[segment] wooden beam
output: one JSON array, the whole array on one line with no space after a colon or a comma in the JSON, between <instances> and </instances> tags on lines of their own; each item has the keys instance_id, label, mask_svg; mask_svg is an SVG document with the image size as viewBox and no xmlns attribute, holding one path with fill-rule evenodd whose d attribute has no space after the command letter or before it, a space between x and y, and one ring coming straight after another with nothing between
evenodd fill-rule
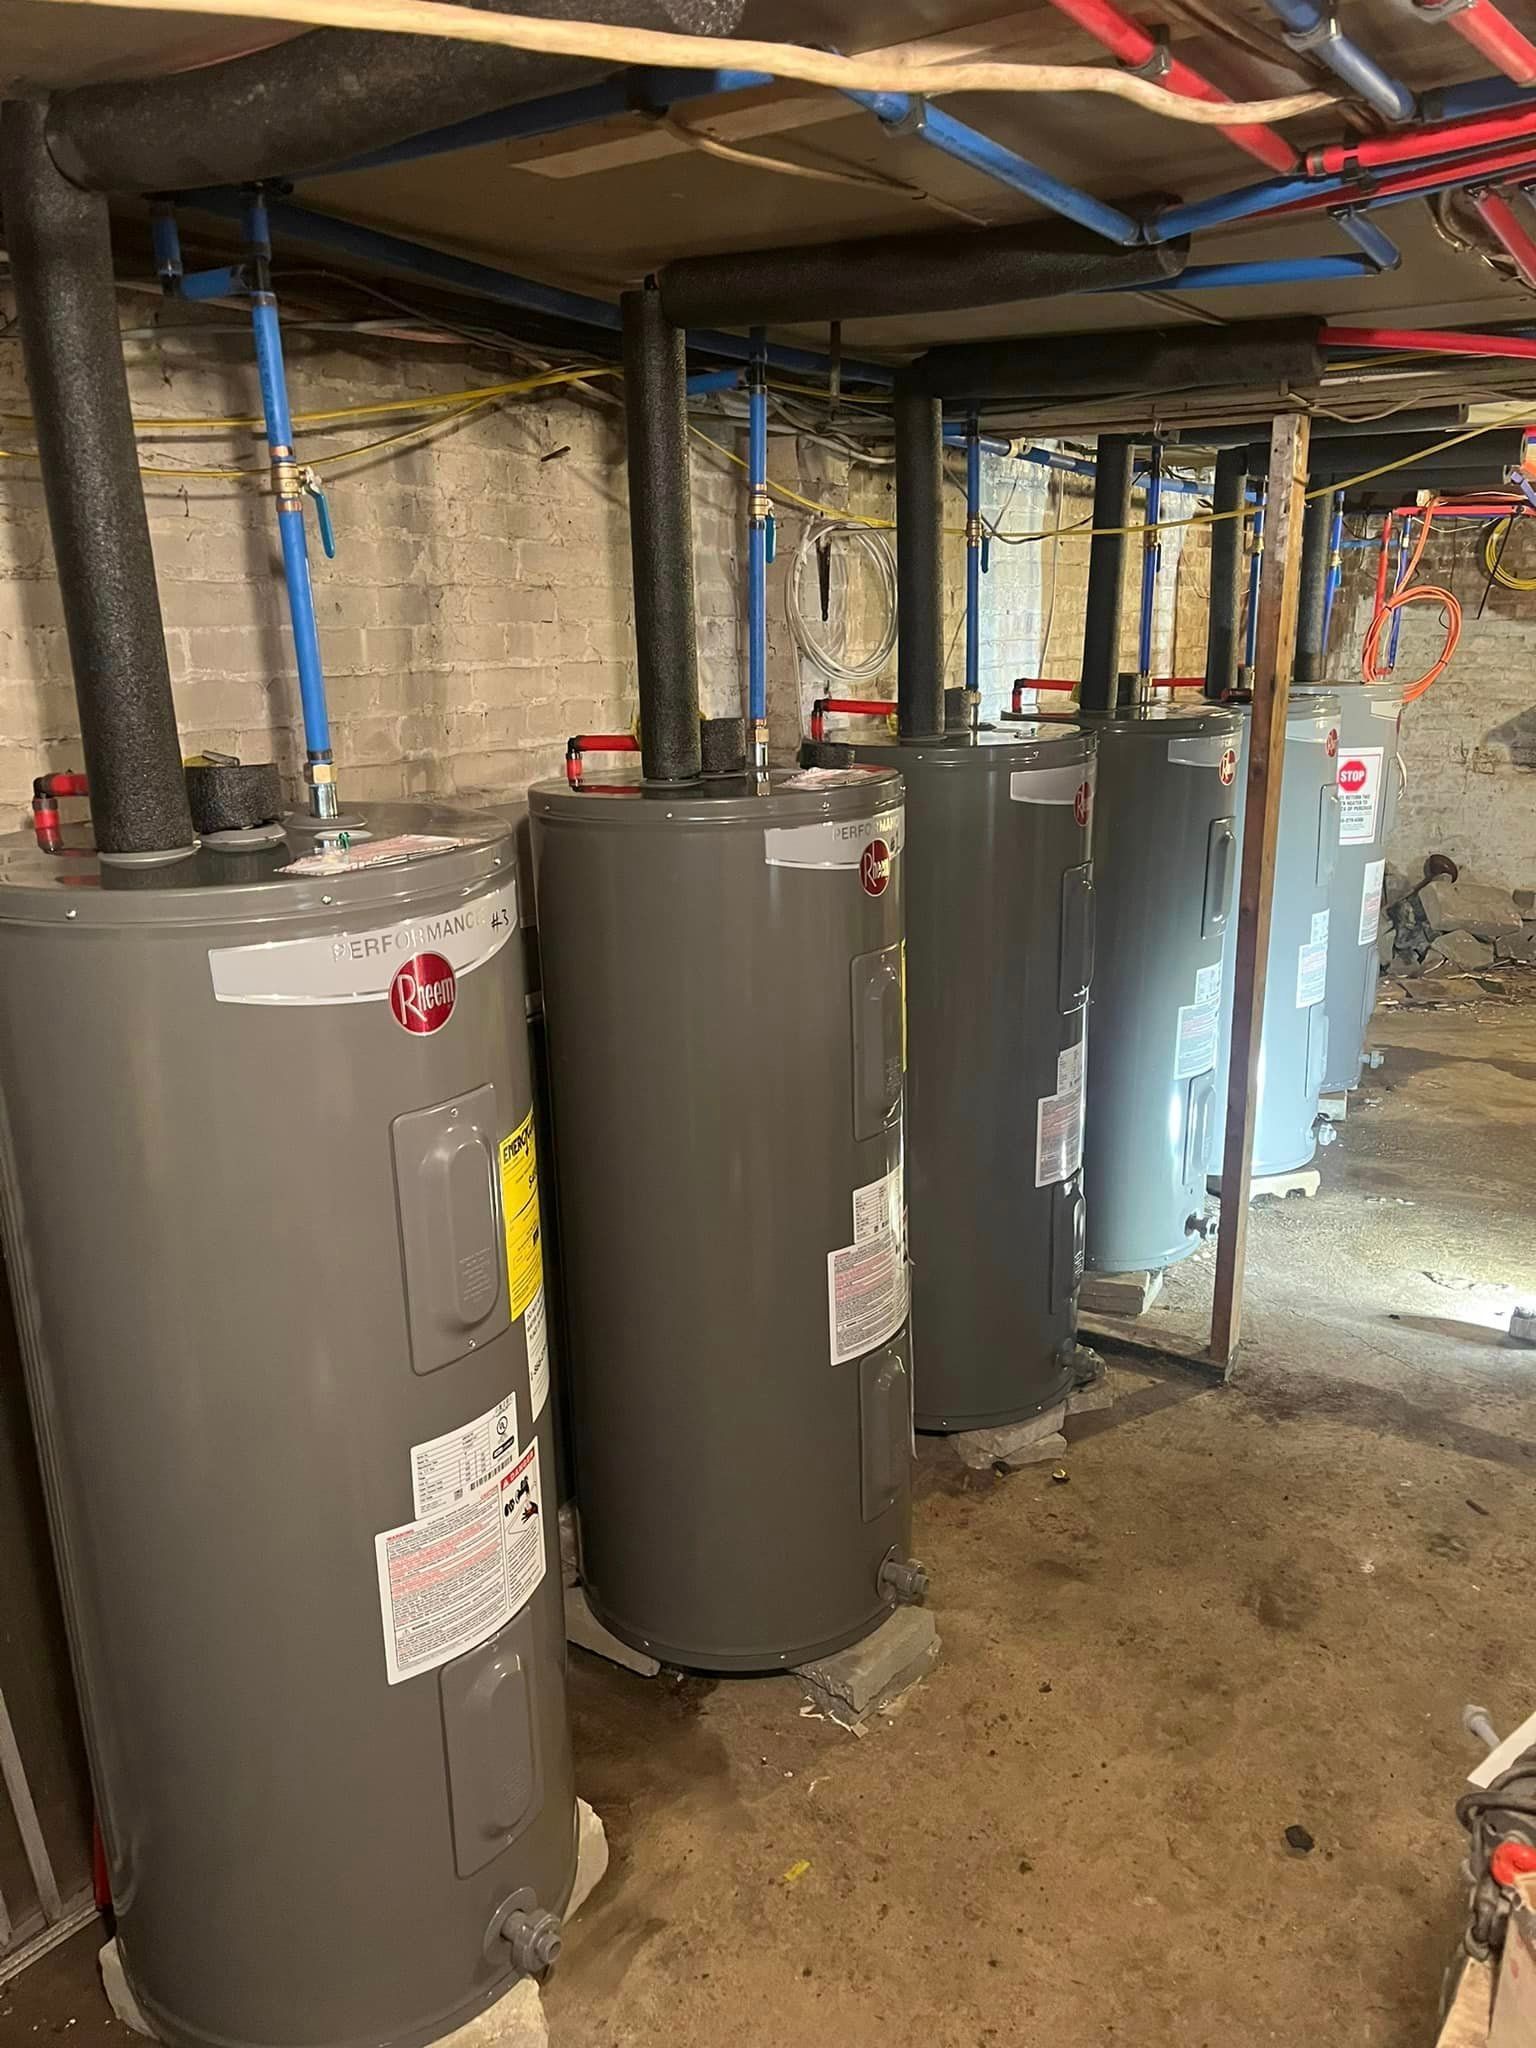
<instances>
[{"instance_id":1,"label":"wooden beam","mask_svg":"<svg viewBox=\"0 0 1536 2048\"><path fill-rule=\"evenodd\" d=\"M1290 682L1296 642L1302 522L1311 423L1305 415L1285 415L1272 421L1264 558L1260 582L1239 889L1230 1058L1217 1259L1210 1346L1210 1359L1225 1373L1231 1370L1240 1338L1246 1242L1275 863Z\"/></svg>"}]
</instances>

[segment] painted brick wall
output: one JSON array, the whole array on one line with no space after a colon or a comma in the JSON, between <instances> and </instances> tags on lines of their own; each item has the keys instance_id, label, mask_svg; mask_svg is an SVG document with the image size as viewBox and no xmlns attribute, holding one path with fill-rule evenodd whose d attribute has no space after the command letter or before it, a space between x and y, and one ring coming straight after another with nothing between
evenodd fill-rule
<instances>
[{"instance_id":1,"label":"painted brick wall","mask_svg":"<svg viewBox=\"0 0 1536 2048\"><path fill-rule=\"evenodd\" d=\"M1478 875L1514 886L1536 886L1536 593L1511 593L1495 586L1478 618L1487 580L1481 559L1481 528L1466 522L1443 535L1433 530L1418 579L1453 589L1464 607L1464 634L1448 669L1403 715L1403 755L1407 777L1389 850L1393 863L1416 875L1428 853L1443 852ZM1376 553L1362 549L1347 554L1343 617L1335 619L1329 675L1357 678L1360 641L1370 616ZM1406 607L1396 673L1407 681L1424 672L1444 641L1438 606ZM1536 574L1536 550L1518 533L1505 556L1506 565L1519 575Z\"/></svg>"},{"instance_id":2,"label":"painted brick wall","mask_svg":"<svg viewBox=\"0 0 1536 2048\"><path fill-rule=\"evenodd\" d=\"M559 769L572 731L629 727L636 704L622 419L616 407L561 397L521 401L326 474L339 548L333 564L314 551L314 574L338 761L352 799L489 790L512 793ZM264 445L249 428L145 437L146 488L183 746L278 760L296 790L302 747L270 499L262 488L188 474L193 468L264 468ZM36 466L0 461L0 814L20 824L35 773L80 764L71 673ZM1015 675L1038 673L1048 614L1050 673L1078 674L1087 561L1088 492L1030 463L987 460L985 510L1010 535L1064 530L1058 543L994 545L984 586L983 697L988 715L1004 706ZM140 417L225 420L254 413L258 396L248 342L230 314L201 315L128 294L122 303L132 396ZM744 674L741 471L698 444L694 464L695 552L703 703L709 714L739 711ZM344 408L411 393L451 393L501 374L460 351L294 333L288 339L294 409ZM784 593L810 512L782 504L770 593L770 717L775 744L789 750L822 677L797 656L785 619ZM774 478L815 502L881 520L892 515L891 470L855 464L815 440L773 437ZM1179 548L1170 536L1157 623L1161 671L1194 667L1204 646L1204 535ZM947 682L963 681L963 495L949 494ZM869 568L844 547L850 649L866 648L883 611ZM27 411L15 334L0 340L0 411ZM1124 664L1134 666L1138 549L1129 550ZM361 426L354 442L400 431L398 418ZM894 664L863 693L894 695ZM26 446L24 422L11 422L3 446ZM817 603L814 563L802 581L806 603ZM730 427L707 429L740 450ZM327 438L300 453L347 445Z\"/></svg>"}]
</instances>

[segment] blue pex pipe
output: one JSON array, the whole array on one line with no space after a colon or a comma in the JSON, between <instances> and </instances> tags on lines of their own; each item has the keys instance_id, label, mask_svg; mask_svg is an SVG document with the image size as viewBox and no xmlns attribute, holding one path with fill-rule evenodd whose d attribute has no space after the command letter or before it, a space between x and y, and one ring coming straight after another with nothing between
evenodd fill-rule
<instances>
[{"instance_id":1,"label":"blue pex pipe","mask_svg":"<svg viewBox=\"0 0 1536 2048\"><path fill-rule=\"evenodd\" d=\"M298 673L306 749L311 758L330 758L331 739L317 623L312 589L304 512L298 498L278 497L279 530ZM279 321L275 299L270 292L260 291L252 295L252 317L267 438L274 460L292 458L292 430Z\"/></svg>"},{"instance_id":2,"label":"blue pex pipe","mask_svg":"<svg viewBox=\"0 0 1536 2048\"><path fill-rule=\"evenodd\" d=\"M1138 656L1138 674L1149 677L1153 674L1153 636L1157 585L1159 579L1161 550L1159 536L1154 532L1145 536L1143 549ZM1161 442L1153 442L1145 494L1145 523L1150 528L1155 528L1161 513L1163 449Z\"/></svg>"},{"instance_id":3,"label":"blue pex pipe","mask_svg":"<svg viewBox=\"0 0 1536 2048\"><path fill-rule=\"evenodd\" d=\"M749 436L748 465L749 508L748 591L748 716L755 729L766 717L767 624L766 619L767 531L767 483L768 453L766 368L764 357L764 342L761 330L754 330L752 340L755 354L749 388Z\"/></svg>"},{"instance_id":4,"label":"blue pex pipe","mask_svg":"<svg viewBox=\"0 0 1536 2048\"><path fill-rule=\"evenodd\" d=\"M1323 634L1323 653L1327 650L1335 601L1342 582L1343 520L1343 493L1338 491L1335 495L1330 544L1330 561L1326 580Z\"/></svg>"},{"instance_id":5,"label":"blue pex pipe","mask_svg":"<svg viewBox=\"0 0 1536 2048\"><path fill-rule=\"evenodd\" d=\"M966 454L966 486L967 508L966 539L966 617L965 688L974 695L979 689L980 648L981 554L982 547L981 512L981 445L978 425L973 420L968 431Z\"/></svg>"},{"instance_id":6,"label":"blue pex pipe","mask_svg":"<svg viewBox=\"0 0 1536 2048\"><path fill-rule=\"evenodd\" d=\"M427 278L446 287L518 309L618 335L621 326L617 305L543 284L508 272L305 208L278 201L266 207L273 232L308 246ZM831 372L830 359L821 353L770 344L765 353L769 367L825 380ZM183 204L223 218L245 220L247 208L242 196L216 187L183 194ZM753 350L745 336L698 330L689 332L689 344L700 352L747 362ZM893 383L891 367L845 358L841 366L844 378L886 389Z\"/></svg>"},{"instance_id":7,"label":"blue pex pipe","mask_svg":"<svg viewBox=\"0 0 1536 2048\"><path fill-rule=\"evenodd\" d=\"M1292 48L1316 57L1389 121L1397 123L1409 121L1415 113L1414 95L1339 29L1330 9L1326 12L1311 0L1269 0L1270 10L1286 24L1286 40Z\"/></svg>"},{"instance_id":8,"label":"blue pex pipe","mask_svg":"<svg viewBox=\"0 0 1536 2048\"><path fill-rule=\"evenodd\" d=\"M997 183L1025 194L1041 205L1120 246L1133 246L1144 240L1141 225L1132 216L1060 180L1009 149L914 95L850 91L846 96L873 113L886 129L913 136Z\"/></svg>"},{"instance_id":9,"label":"blue pex pipe","mask_svg":"<svg viewBox=\"0 0 1536 2048\"><path fill-rule=\"evenodd\" d=\"M1223 288L1321 282L1380 275L1382 266L1363 256L1334 255L1313 258L1281 259L1188 267L1178 276L1159 282L1158 292L1182 292ZM1108 291L1147 290L1145 285L1107 287Z\"/></svg>"},{"instance_id":10,"label":"blue pex pipe","mask_svg":"<svg viewBox=\"0 0 1536 2048\"><path fill-rule=\"evenodd\" d=\"M1265 509L1267 498L1267 491L1253 517L1254 546L1250 559L1248 607L1245 634L1245 666L1251 670L1255 664L1259 590L1262 566L1262 549Z\"/></svg>"}]
</instances>

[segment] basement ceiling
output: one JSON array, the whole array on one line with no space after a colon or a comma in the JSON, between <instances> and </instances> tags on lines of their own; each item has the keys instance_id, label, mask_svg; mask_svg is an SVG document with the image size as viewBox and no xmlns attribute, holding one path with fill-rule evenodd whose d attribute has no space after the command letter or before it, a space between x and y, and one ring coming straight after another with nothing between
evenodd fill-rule
<instances>
[{"instance_id":1,"label":"basement ceiling","mask_svg":"<svg viewBox=\"0 0 1536 2048\"><path fill-rule=\"evenodd\" d=\"M1041 218L1032 201L940 155L916 138L892 136L837 94L792 84L678 105L675 122L746 151L897 180L925 195L818 182L718 159L659 118L636 112L556 135L355 172L307 177L295 192L300 203L538 278L608 297L673 256ZM1310 284L1186 292L1101 294L845 325L849 350L899 355L941 340L1321 314L1406 326L1522 321L1536 306L1532 293L1442 237L1422 200L1409 200L1373 214L1404 252L1400 268L1380 276ZM1202 196L1269 175L1213 128L1173 121L1099 95L946 98L946 110L1084 190L1123 203ZM894 46L1045 61L1108 62L1102 51L1044 0L999 15L960 0L804 0L792 6L757 0L745 30L863 49ZM217 60L277 35L247 21L50 7L35 0L6 0L5 75L35 86L123 77ZM1274 13L1260 0L1160 0L1176 53L1237 97L1256 97L1335 82L1284 50ZM1427 23L1407 0L1342 0L1342 28L1419 92L1483 75L1487 64L1447 26ZM1197 238L1190 260L1203 263L1354 252L1325 215L1228 228ZM1302 146L1363 131L1372 118L1342 109L1287 125L1287 138ZM1536 34L1536 0L1505 0L1511 17ZM816 345L824 330L784 327L777 337Z\"/></svg>"}]
</instances>

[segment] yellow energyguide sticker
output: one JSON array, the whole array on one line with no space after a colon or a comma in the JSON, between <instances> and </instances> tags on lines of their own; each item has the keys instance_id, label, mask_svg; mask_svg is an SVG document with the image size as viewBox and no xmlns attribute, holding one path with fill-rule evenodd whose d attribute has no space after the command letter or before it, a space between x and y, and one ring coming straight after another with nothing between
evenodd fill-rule
<instances>
[{"instance_id":1,"label":"yellow energyguide sticker","mask_svg":"<svg viewBox=\"0 0 1536 2048\"><path fill-rule=\"evenodd\" d=\"M520 1124L499 1146L499 1173L507 1252L511 1319L516 1322L527 1310L542 1286L541 1235L533 1113L531 1108Z\"/></svg>"}]
</instances>

